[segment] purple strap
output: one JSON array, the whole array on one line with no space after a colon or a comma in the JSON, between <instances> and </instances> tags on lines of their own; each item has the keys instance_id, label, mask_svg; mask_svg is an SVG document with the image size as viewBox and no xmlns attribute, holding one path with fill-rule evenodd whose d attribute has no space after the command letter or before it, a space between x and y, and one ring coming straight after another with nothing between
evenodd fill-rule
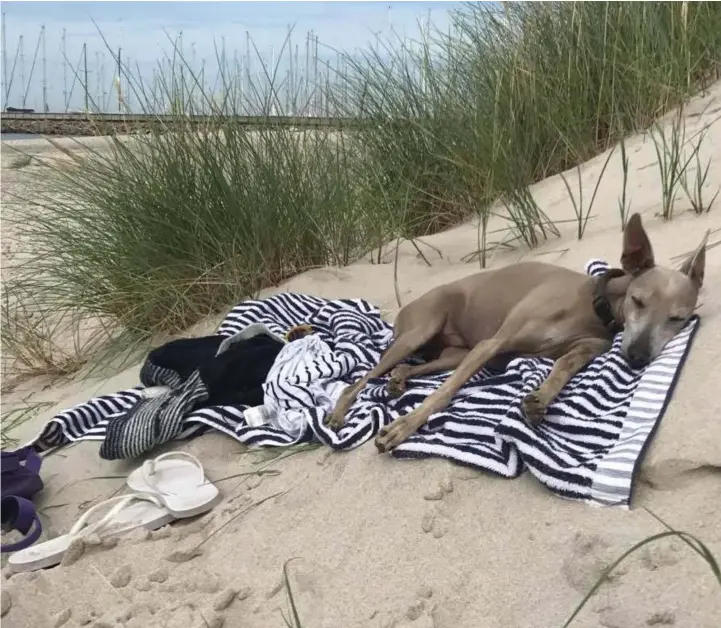
<instances>
[{"instance_id":1,"label":"purple strap","mask_svg":"<svg viewBox=\"0 0 721 628\"><path fill-rule=\"evenodd\" d=\"M13 544L2 544L1 549L2 553L17 551L28 547L38 540L42 532L42 526L34 506L31 501L22 497L12 496L2 497L0 504L2 512L2 518L11 529L17 530L23 534L25 538Z\"/></svg>"}]
</instances>

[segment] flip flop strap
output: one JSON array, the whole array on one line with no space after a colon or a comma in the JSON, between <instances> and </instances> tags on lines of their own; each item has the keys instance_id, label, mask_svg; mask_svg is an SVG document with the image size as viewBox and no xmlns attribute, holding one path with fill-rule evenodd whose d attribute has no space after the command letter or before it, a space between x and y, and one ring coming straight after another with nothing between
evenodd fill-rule
<instances>
[{"instance_id":1,"label":"flip flop strap","mask_svg":"<svg viewBox=\"0 0 721 628\"><path fill-rule=\"evenodd\" d=\"M128 495L124 495L112 498L99 503L87 510L77 521L72 527L68 534L71 536L85 536L99 532L108 527L114 520L117 514L123 510L134 501L149 501L162 509L163 505L157 497L149 493L133 493ZM102 518L95 522L88 524L89 519L96 513L114 502L115 504Z\"/></svg>"},{"instance_id":2,"label":"flip flop strap","mask_svg":"<svg viewBox=\"0 0 721 628\"><path fill-rule=\"evenodd\" d=\"M198 486L202 486L206 481L203 467L198 458L189 453L181 451L173 451L159 456L153 459L147 460L142 466L141 470L143 479L148 486L158 493L165 495L172 495L172 492L164 491L157 486L153 478L155 471L155 465L160 461L171 458L184 458L190 461L198 470Z\"/></svg>"},{"instance_id":3,"label":"flip flop strap","mask_svg":"<svg viewBox=\"0 0 721 628\"><path fill-rule=\"evenodd\" d=\"M33 544L40 536L42 532L42 526L34 506L32 502L26 498L15 496L9 496L2 499L7 509L9 507L14 509L13 518L8 522L11 527L22 533L26 537L14 543L2 545L1 549L3 553L8 552L12 552L26 548Z\"/></svg>"}]
</instances>

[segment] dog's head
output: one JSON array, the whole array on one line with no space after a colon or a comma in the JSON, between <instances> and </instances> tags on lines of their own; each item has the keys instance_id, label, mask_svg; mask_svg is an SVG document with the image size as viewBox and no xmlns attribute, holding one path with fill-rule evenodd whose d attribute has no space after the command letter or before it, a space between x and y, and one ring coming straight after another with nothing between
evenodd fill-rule
<instances>
[{"instance_id":1,"label":"dog's head","mask_svg":"<svg viewBox=\"0 0 721 628\"><path fill-rule=\"evenodd\" d=\"M633 368L643 368L659 355L667 343L683 328L695 309L699 292L704 279L705 251L708 232L696 250L688 257L679 270L674 270L656 266L651 245L638 214L633 214L630 218L624 232L621 262L623 268L632 278L623 301L624 329L622 352Z\"/></svg>"}]
</instances>

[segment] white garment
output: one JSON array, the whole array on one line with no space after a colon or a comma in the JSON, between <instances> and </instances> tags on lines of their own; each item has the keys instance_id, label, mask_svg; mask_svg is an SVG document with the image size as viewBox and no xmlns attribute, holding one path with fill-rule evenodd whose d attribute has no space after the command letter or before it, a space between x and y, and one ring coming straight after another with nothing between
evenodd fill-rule
<instances>
[{"instance_id":1,"label":"white garment","mask_svg":"<svg viewBox=\"0 0 721 628\"><path fill-rule=\"evenodd\" d=\"M337 380L330 365L334 360L334 355L328 344L317 335L312 334L289 343L281 349L263 384L264 394L264 405L246 409L244 416L249 425L256 427L267 423L296 438L300 437L308 422L308 411L312 408L320 408L326 413L330 413L341 394L348 384Z\"/></svg>"}]
</instances>

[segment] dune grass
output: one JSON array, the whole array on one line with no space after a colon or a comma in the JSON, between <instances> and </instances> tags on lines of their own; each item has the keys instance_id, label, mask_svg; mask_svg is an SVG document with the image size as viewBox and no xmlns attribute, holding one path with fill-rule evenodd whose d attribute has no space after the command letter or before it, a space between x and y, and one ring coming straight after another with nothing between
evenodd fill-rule
<instances>
[{"instance_id":1,"label":"dune grass","mask_svg":"<svg viewBox=\"0 0 721 628\"><path fill-rule=\"evenodd\" d=\"M412 48L395 39L345 59L348 72L338 90L327 95L337 109L363 123L337 131L267 127L248 131L227 117L245 110L248 98L268 112L283 114L277 94L286 87L275 80L277 68L264 68L272 85L270 93L239 90L237 68L226 67L216 92L207 94L177 53L167 75L151 87L126 70L135 100L154 113L161 102L177 117L171 126L158 123L149 134L125 142L113 137L107 150L86 150L68 165L49 164L50 186L46 196L32 196L14 219L21 236L33 242L37 253L16 270L16 284L35 295L47 311L71 311L114 322L121 328L145 333L181 331L205 316L302 271L326 265L345 265L393 240L418 238L475 216L479 226L479 263L482 267L495 246L533 248L559 232L533 198L528 186L547 176L564 171L609 148L629 132L650 127L659 116L717 77L721 52L721 9L714 3L517 3L468 5L455 13L449 33L430 32ZM489 220L501 218L510 231L497 242L490 242ZM186 118L200 107L217 115L201 127ZM581 238L591 206L574 217Z\"/></svg>"}]
</instances>

